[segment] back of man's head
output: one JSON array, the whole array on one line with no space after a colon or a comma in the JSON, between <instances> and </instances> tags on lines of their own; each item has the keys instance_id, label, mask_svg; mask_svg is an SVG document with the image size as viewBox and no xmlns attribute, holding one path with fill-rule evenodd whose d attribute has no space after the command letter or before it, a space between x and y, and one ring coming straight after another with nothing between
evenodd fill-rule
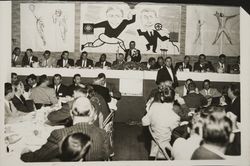
<instances>
[{"instance_id":1,"label":"back of man's head","mask_svg":"<svg viewBox=\"0 0 250 166\"><path fill-rule=\"evenodd\" d=\"M91 143L90 138L88 135L81 133L74 133L72 134L67 136L63 141L60 148L60 157L61 161L78 161L85 158L85 156L87 153L90 147Z\"/></svg>"}]
</instances>

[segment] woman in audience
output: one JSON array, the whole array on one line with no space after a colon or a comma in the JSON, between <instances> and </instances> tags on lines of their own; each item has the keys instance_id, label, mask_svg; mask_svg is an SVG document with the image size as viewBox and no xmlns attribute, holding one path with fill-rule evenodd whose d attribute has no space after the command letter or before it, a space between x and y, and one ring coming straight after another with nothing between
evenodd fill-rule
<instances>
[{"instance_id":1,"label":"woman in audience","mask_svg":"<svg viewBox=\"0 0 250 166\"><path fill-rule=\"evenodd\" d=\"M232 123L230 119L226 116L224 109L223 109L219 107L211 107L211 112L212 112L204 121L202 129L202 132L204 144L195 150L191 158L193 160L202 160L200 159L208 160L212 159L213 160L225 159L225 154L224 156L227 147L229 143L233 141L232 127Z\"/></svg>"},{"instance_id":2,"label":"woman in audience","mask_svg":"<svg viewBox=\"0 0 250 166\"><path fill-rule=\"evenodd\" d=\"M155 94L154 100L147 113L142 119L142 125L145 126L149 126L152 136L156 140L152 141L151 148L150 157L156 157L159 149L157 145L155 141L159 144L165 151L165 148L171 151L172 151L172 148L170 144L171 135L171 131L179 125L180 118L173 110L173 105L175 93L174 90L169 87L167 87L162 91ZM159 156L157 156L161 158L163 154L160 152Z\"/></svg>"}]
</instances>

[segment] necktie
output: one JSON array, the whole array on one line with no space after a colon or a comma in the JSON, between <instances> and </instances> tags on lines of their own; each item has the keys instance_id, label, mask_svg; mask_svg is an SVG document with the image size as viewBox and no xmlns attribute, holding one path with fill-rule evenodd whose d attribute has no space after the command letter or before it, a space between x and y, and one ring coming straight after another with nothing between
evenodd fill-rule
<instances>
[{"instance_id":1,"label":"necktie","mask_svg":"<svg viewBox=\"0 0 250 166\"><path fill-rule=\"evenodd\" d=\"M56 86L56 95L58 92L58 86Z\"/></svg>"},{"instance_id":2,"label":"necktie","mask_svg":"<svg viewBox=\"0 0 250 166\"><path fill-rule=\"evenodd\" d=\"M150 35L153 36L153 32L151 31L150 30Z\"/></svg>"},{"instance_id":3,"label":"necktie","mask_svg":"<svg viewBox=\"0 0 250 166\"><path fill-rule=\"evenodd\" d=\"M85 67L86 63L85 65L86 61L84 59L83 61L83 66L81 67Z\"/></svg>"}]
</instances>

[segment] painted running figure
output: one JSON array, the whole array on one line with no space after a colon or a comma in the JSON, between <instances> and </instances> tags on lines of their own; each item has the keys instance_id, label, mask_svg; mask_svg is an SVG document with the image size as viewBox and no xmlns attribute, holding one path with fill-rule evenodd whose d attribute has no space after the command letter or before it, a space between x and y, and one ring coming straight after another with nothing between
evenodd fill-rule
<instances>
[{"instance_id":1,"label":"painted running figure","mask_svg":"<svg viewBox=\"0 0 250 166\"><path fill-rule=\"evenodd\" d=\"M223 33L224 33L227 39L232 46L232 41L230 37L230 35L226 27L226 24L228 20L232 18L237 16L238 14L233 15L229 16L226 16L222 13L220 13L216 11L217 12L213 15L217 18L219 25L215 38L214 43L213 41L212 45L216 44L216 43L222 34Z\"/></svg>"},{"instance_id":2,"label":"painted running figure","mask_svg":"<svg viewBox=\"0 0 250 166\"><path fill-rule=\"evenodd\" d=\"M93 25L94 28L105 28L104 33L99 34L98 39L97 39L93 42L88 42L80 46L82 51L85 47L99 47L106 43L109 44L119 44L120 47L124 50L126 50L126 48L122 39L118 38L119 36L127 26L127 25L131 24L135 22L136 16L137 15L133 14L131 20L123 19L123 10L117 7L109 7L106 12L107 20ZM132 14L133 11L130 11L132 12L128 14Z\"/></svg>"},{"instance_id":3,"label":"painted running figure","mask_svg":"<svg viewBox=\"0 0 250 166\"><path fill-rule=\"evenodd\" d=\"M55 12L52 17L53 21L54 24L57 25L58 29L59 28L61 38L63 41L64 43L66 39L67 29L66 17L63 14L62 10L60 9L56 9Z\"/></svg>"},{"instance_id":4,"label":"painted running figure","mask_svg":"<svg viewBox=\"0 0 250 166\"><path fill-rule=\"evenodd\" d=\"M201 37L201 28L203 24L204 26L205 21L201 22L201 20L199 19L197 24L196 27L196 36L194 42L195 45L197 42Z\"/></svg>"}]
</instances>

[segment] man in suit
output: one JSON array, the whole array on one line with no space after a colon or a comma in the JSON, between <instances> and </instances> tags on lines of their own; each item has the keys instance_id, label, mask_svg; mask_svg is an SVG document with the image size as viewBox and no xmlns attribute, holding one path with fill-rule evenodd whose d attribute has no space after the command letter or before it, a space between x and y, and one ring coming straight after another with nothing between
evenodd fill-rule
<instances>
[{"instance_id":1,"label":"man in suit","mask_svg":"<svg viewBox=\"0 0 250 166\"><path fill-rule=\"evenodd\" d=\"M40 60L39 64L40 62L40 67L56 67L56 59L52 57L51 56L51 52L49 50L45 50L45 52L43 54L42 60L41 58Z\"/></svg>"},{"instance_id":2,"label":"man in suit","mask_svg":"<svg viewBox=\"0 0 250 166\"><path fill-rule=\"evenodd\" d=\"M193 80L191 79L187 79L185 82L185 84L177 87L175 89L175 93L179 95L181 97L185 96L189 93L188 86L192 81L193 83Z\"/></svg>"},{"instance_id":3,"label":"man in suit","mask_svg":"<svg viewBox=\"0 0 250 166\"><path fill-rule=\"evenodd\" d=\"M125 63L124 54L123 53L119 53L117 56L116 60L114 61L113 62L112 66L121 65L123 65Z\"/></svg>"},{"instance_id":4,"label":"man in suit","mask_svg":"<svg viewBox=\"0 0 250 166\"><path fill-rule=\"evenodd\" d=\"M74 60L69 58L69 52L67 51L63 51L61 55L61 60L60 58L57 62L57 67L64 67L68 68L74 66Z\"/></svg>"},{"instance_id":5,"label":"man in suit","mask_svg":"<svg viewBox=\"0 0 250 166\"><path fill-rule=\"evenodd\" d=\"M159 56L157 59L157 61L155 65L156 69L160 69L164 67L165 64L164 59L162 56Z\"/></svg>"},{"instance_id":6,"label":"man in suit","mask_svg":"<svg viewBox=\"0 0 250 166\"><path fill-rule=\"evenodd\" d=\"M30 49L27 49L24 56L22 60L22 67L34 67L34 64L37 63L38 63L38 59L37 57L33 55L33 50L29 48Z\"/></svg>"},{"instance_id":7,"label":"man in suit","mask_svg":"<svg viewBox=\"0 0 250 166\"><path fill-rule=\"evenodd\" d=\"M57 130L52 131L45 144L39 149L33 152L27 149L21 154L21 160L25 162L43 162L50 161L53 159L60 157L60 153L59 149L60 143L66 137L74 133L82 133L88 135L91 139L91 145L89 150L85 158L86 161L103 161L108 159L110 151L109 148L110 147L109 138L105 131L93 125L93 121L95 117L93 115L93 107L90 102L86 97L78 97L74 103L70 114L71 114L73 121L73 126L60 129L55 129Z\"/></svg>"},{"instance_id":8,"label":"man in suit","mask_svg":"<svg viewBox=\"0 0 250 166\"><path fill-rule=\"evenodd\" d=\"M217 73L228 73L229 71L229 67L227 63L226 62L226 55L225 54L221 54L220 56L219 54L219 59L217 63L216 62L214 66Z\"/></svg>"},{"instance_id":9,"label":"man in suit","mask_svg":"<svg viewBox=\"0 0 250 166\"><path fill-rule=\"evenodd\" d=\"M140 63L144 65L146 69L151 70L156 70L157 68L156 63L156 59L154 57L150 57L148 60L148 62L142 62Z\"/></svg>"},{"instance_id":10,"label":"man in suit","mask_svg":"<svg viewBox=\"0 0 250 166\"><path fill-rule=\"evenodd\" d=\"M216 88L212 88L211 85L211 84L210 80L207 79L203 81L203 88L200 92L200 94L202 94L208 101L208 105L210 105L212 100L212 98L219 97L223 96L222 95Z\"/></svg>"},{"instance_id":11,"label":"man in suit","mask_svg":"<svg viewBox=\"0 0 250 166\"><path fill-rule=\"evenodd\" d=\"M211 63L211 62L206 60L206 56L204 54L200 54L199 57L198 62L195 62L194 65L194 71L199 72L214 72L214 68Z\"/></svg>"},{"instance_id":12,"label":"man in suit","mask_svg":"<svg viewBox=\"0 0 250 166\"><path fill-rule=\"evenodd\" d=\"M241 73L240 72L240 56L237 57L237 62L235 64L229 65L229 69L228 69L230 73L237 74Z\"/></svg>"},{"instance_id":13,"label":"man in suit","mask_svg":"<svg viewBox=\"0 0 250 166\"><path fill-rule=\"evenodd\" d=\"M68 93L68 87L63 84L62 83L62 76L59 74L55 74L53 78L53 83L50 85L49 86L50 88L54 88L56 93L56 96L59 97L65 97Z\"/></svg>"},{"instance_id":14,"label":"man in suit","mask_svg":"<svg viewBox=\"0 0 250 166\"><path fill-rule=\"evenodd\" d=\"M173 88L174 88L178 86L178 82L175 71L174 70L172 64L172 59L171 57L167 57L165 61L165 63L166 65L158 71L156 80L156 84L160 84L158 83L166 81L169 80L167 81L172 81L173 83Z\"/></svg>"},{"instance_id":15,"label":"man in suit","mask_svg":"<svg viewBox=\"0 0 250 166\"><path fill-rule=\"evenodd\" d=\"M231 100L231 102L226 104L229 104L226 107L226 112L230 112L234 114L236 117L237 115L237 122L241 122L241 111L240 94L240 89L237 85L233 84L230 84L229 88L228 89L228 96Z\"/></svg>"},{"instance_id":16,"label":"man in suit","mask_svg":"<svg viewBox=\"0 0 250 166\"><path fill-rule=\"evenodd\" d=\"M20 54L21 54L20 48L19 47L15 47L12 53L12 66L15 67L17 65L21 65L21 60L22 62L21 58Z\"/></svg>"},{"instance_id":17,"label":"man in suit","mask_svg":"<svg viewBox=\"0 0 250 166\"><path fill-rule=\"evenodd\" d=\"M26 80L27 86L28 84L31 88L35 88L37 85L37 76L33 74L29 74L31 75L27 76Z\"/></svg>"},{"instance_id":18,"label":"man in suit","mask_svg":"<svg viewBox=\"0 0 250 166\"><path fill-rule=\"evenodd\" d=\"M75 74L73 77L72 81L73 83L72 84L68 86L68 90L67 95L72 97L74 92L75 87L80 86L80 87L84 87L84 86L81 82L81 75L79 74Z\"/></svg>"},{"instance_id":19,"label":"man in suit","mask_svg":"<svg viewBox=\"0 0 250 166\"><path fill-rule=\"evenodd\" d=\"M80 59L77 60L75 66L83 68L88 68L93 67L93 60L86 58L88 57L88 53L85 51L84 50L81 54Z\"/></svg>"},{"instance_id":20,"label":"man in suit","mask_svg":"<svg viewBox=\"0 0 250 166\"><path fill-rule=\"evenodd\" d=\"M196 92L196 84L194 82L190 82L192 83L189 83L188 87L189 93L185 96L183 96L183 98L185 102L189 109L190 108L196 108L194 109L200 108L206 105L207 105L207 99L202 95Z\"/></svg>"},{"instance_id":21,"label":"man in suit","mask_svg":"<svg viewBox=\"0 0 250 166\"><path fill-rule=\"evenodd\" d=\"M192 66L190 64L190 56L186 56L185 55L184 60L183 62L177 62L175 66L175 70L176 72L179 71L183 71L187 70L188 71L192 71Z\"/></svg>"},{"instance_id":22,"label":"man in suit","mask_svg":"<svg viewBox=\"0 0 250 166\"><path fill-rule=\"evenodd\" d=\"M135 41L130 41L129 45L129 49L126 49L125 52L125 61L127 62L131 62L129 61L134 62L140 62L141 58L141 55L140 50L136 49L135 46L136 45Z\"/></svg>"},{"instance_id":23,"label":"man in suit","mask_svg":"<svg viewBox=\"0 0 250 166\"><path fill-rule=\"evenodd\" d=\"M30 99L30 89L28 93L25 93L24 85L23 85L22 81L19 81L14 83L14 88L15 94L13 98L12 97L12 102L17 109L18 111L25 112L30 112L34 111L34 104L33 100ZM25 95L26 94L28 95Z\"/></svg>"},{"instance_id":24,"label":"man in suit","mask_svg":"<svg viewBox=\"0 0 250 166\"><path fill-rule=\"evenodd\" d=\"M93 82L93 84L91 85L94 89L94 91L100 95L105 99L106 103L112 102L111 101L111 96L109 92L109 89L105 87L100 84L100 81L97 77Z\"/></svg>"},{"instance_id":25,"label":"man in suit","mask_svg":"<svg viewBox=\"0 0 250 166\"><path fill-rule=\"evenodd\" d=\"M106 54L101 54L100 58L98 62L96 62L95 67L104 68L105 67L109 67L110 68L111 67L111 63L106 60Z\"/></svg>"},{"instance_id":26,"label":"man in suit","mask_svg":"<svg viewBox=\"0 0 250 166\"><path fill-rule=\"evenodd\" d=\"M17 73L11 73L11 83L13 84L18 81L18 77Z\"/></svg>"}]
</instances>

